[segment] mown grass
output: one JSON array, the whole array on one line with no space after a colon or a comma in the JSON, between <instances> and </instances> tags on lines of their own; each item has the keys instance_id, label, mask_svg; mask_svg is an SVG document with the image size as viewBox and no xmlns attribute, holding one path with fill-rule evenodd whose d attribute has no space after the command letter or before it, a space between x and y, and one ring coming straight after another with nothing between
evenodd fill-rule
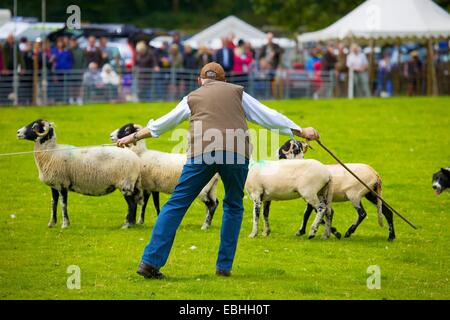
<instances>
[{"instance_id":1,"label":"mown grass","mask_svg":"<svg viewBox=\"0 0 450 320\"><path fill-rule=\"evenodd\" d=\"M197 201L188 212L179 230L171 256L164 271L169 277L163 281L147 281L137 276L135 271L155 220L153 205L149 206L146 224L127 230L119 229L125 217L126 206L119 192L100 198L93 198L71 193L69 199L70 229L62 230L58 226L52 229L47 228L50 211L50 189L40 182L32 155L0 158L0 299L446 299L450 298L450 254L448 248L450 241L450 195L446 194L436 197L431 188L431 175L441 167L450 165L450 98L384 99L383 100L271 101L268 105L279 110L303 126L314 126L322 133L322 141L347 162L361 162L371 164L383 177L383 194L389 202L418 226L419 230L413 230L399 219L395 219L397 238L393 243L387 242L387 230L377 227L375 207L364 201L369 216L350 239L322 241L319 237L309 241L304 237L295 237L305 204L301 200L272 204L271 219L272 235L250 240L252 203L246 198L244 220L232 277L228 279L217 278L214 274L219 237L221 210L219 206L212 228L205 232L199 230L205 214L203 205ZM66 107L0 108L0 153L32 150L32 142L15 140L15 131L39 117L56 122L58 142L78 145L109 143L108 136L112 130L128 122L146 123L149 119L162 115L173 107L173 103L92 105L80 107ZM335 226L343 233L357 216L349 203L335 205ZM371 265L380 265L382 277L380 290L369 290L366 285L367 269ZM81 269L81 290L69 290L66 285L68 265L78 265ZM169 140L171 134L167 133L160 138L147 141L148 147L168 151L178 142ZM316 145L315 150L306 155L331 164L333 160ZM223 197L223 188L219 186L219 196Z\"/></svg>"}]
</instances>

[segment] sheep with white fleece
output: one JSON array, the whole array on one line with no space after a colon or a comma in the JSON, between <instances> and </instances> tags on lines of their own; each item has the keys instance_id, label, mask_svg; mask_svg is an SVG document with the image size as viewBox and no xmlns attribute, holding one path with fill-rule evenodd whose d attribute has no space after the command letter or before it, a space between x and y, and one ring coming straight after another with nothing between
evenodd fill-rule
<instances>
[{"instance_id":1,"label":"sheep with white fleece","mask_svg":"<svg viewBox=\"0 0 450 320\"><path fill-rule=\"evenodd\" d=\"M391 210L382 203L383 202L371 192L349 173L345 168L340 165L326 165L333 178L333 193L332 202L341 202L350 201L358 213L358 217L345 234L345 237L350 237L367 215L367 214L361 202L363 196L377 207L379 225L383 227L383 222L382 215L384 215L389 225L389 233L388 240L391 241L395 239L395 234L393 222L393 214ZM358 164L346 164L351 170L369 186L381 196L382 188L382 180L379 174L369 165L357 163ZM293 140L289 140L280 148L278 153L280 159L303 159L304 153L308 150L308 146L304 142ZM314 207L309 204L305 210L303 224L299 231L298 235L305 235L306 226L310 215Z\"/></svg>"},{"instance_id":2,"label":"sheep with white fleece","mask_svg":"<svg viewBox=\"0 0 450 320\"><path fill-rule=\"evenodd\" d=\"M268 217L269 208L271 201L290 200L292 199L303 198L315 208L318 213L314 222L310 230L309 239L313 238L317 232L319 224L322 220L324 215L327 215L325 231L323 235L323 239L328 239L331 232L332 216L332 212L330 209L331 198L333 194L333 187L332 176L325 166L316 160L293 160L289 161L252 161L250 165L249 171L245 187L251 199L254 203L253 218L253 229L249 237L255 237L258 232L258 223L261 206L264 205L264 230L263 235L267 236L270 232Z\"/></svg>"},{"instance_id":3,"label":"sheep with white fleece","mask_svg":"<svg viewBox=\"0 0 450 320\"><path fill-rule=\"evenodd\" d=\"M159 200L159 193L172 194L178 181L187 158L185 154L169 153L152 150L147 149L146 145L144 140L140 140L135 145L131 145L130 149L138 155L142 161L142 169L141 173L142 179L142 185L144 196L144 202L141 211L141 217L139 223L143 223L147 204L151 193L157 214L159 214L160 209ZM203 230L210 228L212 219L219 202L217 198L216 190L220 175L216 174L207 185L203 188L198 197L206 206L207 217L202 227ZM133 123L129 123L113 131L110 135L111 141L115 142L121 138L134 133L142 129L142 126Z\"/></svg>"},{"instance_id":4,"label":"sheep with white fleece","mask_svg":"<svg viewBox=\"0 0 450 320\"><path fill-rule=\"evenodd\" d=\"M52 204L51 217L48 226L53 227L57 221L57 203L60 196L63 216L62 229L70 225L67 208L68 191L73 191L81 194L93 196L100 196L108 194L117 189L121 191L128 205L128 210L124 227L128 227L135 224L137 204L141 200L142 194L140 187L140 159L136 154L129 150L113 147L101 147L78 148L71 146L57 144L54 126L47 121L39 119L22 128L17 131L17 138L35 141L35 160L39 173L40 180L52 189ZM124 166L127 170L123 170Z\"/></svg>"}]
</instances>

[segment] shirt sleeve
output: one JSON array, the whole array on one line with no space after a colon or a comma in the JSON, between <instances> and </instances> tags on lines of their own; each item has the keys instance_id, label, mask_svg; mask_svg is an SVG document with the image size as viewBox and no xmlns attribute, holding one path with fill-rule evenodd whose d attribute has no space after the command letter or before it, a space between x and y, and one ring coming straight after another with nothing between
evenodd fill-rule
<instances>
[{"instance_id":1,"label":"shirt sleeve","mask_svg":"<svg viewBox=\"0 0 450 320\"><path fill-rule=\"evenodd\" d=\"M190 109L188 105L188 100L186 95L181 101L175 108L165 115L155 120L152 119L148 122L147 127L153 137L158 137L164 133L172 129L182 122L189 118L190 114Z\"/></svg>"},{"instance_id":2,"label":"shirt sleeve","mask_svg":"<svg viewBox=\"0 0 450 320\"><path fill-rule=\"evenodd\" d=\"M292 129L298 130L301 132L301 127L296 124L285 116L278 112L274 110L269 108L261 103L256 99L245 92L243 94L242 103L246 117L249 121L260 125L268 129L276 129L280 130L280 133L286 135L293 136Z\"/></svg>"}]
</instances>

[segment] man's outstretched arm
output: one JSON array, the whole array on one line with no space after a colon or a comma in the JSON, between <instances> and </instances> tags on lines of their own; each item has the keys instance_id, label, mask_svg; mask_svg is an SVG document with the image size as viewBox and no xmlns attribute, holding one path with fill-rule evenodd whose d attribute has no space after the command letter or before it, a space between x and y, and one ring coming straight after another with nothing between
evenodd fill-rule
<instances>
[{"instance_id":1,"label":"man's outstretched arm","mask_svg":"<svg viewBox=\"0 0 450 320\"><path fill-rule=\"evenodd\" d=\"M243 94L242 103L247 119L252 122L260 125L268 129L279 129L281 134L290 135L290 136L295 135L310 140L316 140L320 139L319 133L313 128L302 128L285 116L278 112L265 106L256 99L245 92Z\"/></svg>"},{"instance_id":2,"label":"man's outstretched arm","mask_svg":"<svg viewBox=\"0 0 450 320\"><path fill-rule=\"evenodd\" d=\"M142 139L150 137L158 137L165 132L169 131L175 127L180 123L189 118L190 114L190 110L187 101L187 97L184 97L178 105L168 113L156 120L151 119L148 123L147 126L135 133L118 140L116 144L120 147L134 143Z\"/></svg>"}]
</instances>

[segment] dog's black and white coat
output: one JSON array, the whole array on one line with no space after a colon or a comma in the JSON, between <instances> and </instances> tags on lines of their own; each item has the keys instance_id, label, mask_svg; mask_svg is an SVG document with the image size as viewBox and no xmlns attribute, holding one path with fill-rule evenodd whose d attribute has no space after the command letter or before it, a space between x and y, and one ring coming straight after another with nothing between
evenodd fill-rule
<instances>
[{"instance_id":1,"label":"dog's black and white coat","mask_svg":"<svg viewBox=\"0 0 450 320\"><path fill-rule=\"evenodd\" d=\"M436 195L440 195L443 191L447 190L449 193L450 189L450 167L446 168L442 168L438 173L433 174L432 181L432 187L435 191Z\"/></svg>"}]
</instances>

